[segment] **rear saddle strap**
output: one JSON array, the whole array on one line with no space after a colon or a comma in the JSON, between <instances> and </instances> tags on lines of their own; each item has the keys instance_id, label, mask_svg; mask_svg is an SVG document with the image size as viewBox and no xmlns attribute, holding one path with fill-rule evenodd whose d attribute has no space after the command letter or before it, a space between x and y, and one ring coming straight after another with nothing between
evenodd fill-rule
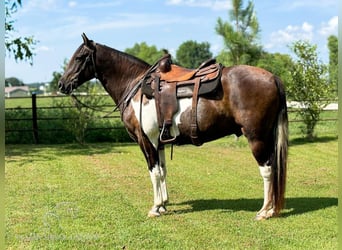
<instances>
[{"instance_id":1,"label":"rear saddle strap","mask_svg":"<svg viewBox=\"0 0 342 250\"><path fill-rule=\"evenodd\" d=\"M197 113L198 95L199 90L201 81L200 78L196 78L195 81L193 92L192 102L191 117L191 121L190 134L191 140L194 145L198 146L202 145L202 143L199 138L198 135Z\"/></svg>"}]
</instances>

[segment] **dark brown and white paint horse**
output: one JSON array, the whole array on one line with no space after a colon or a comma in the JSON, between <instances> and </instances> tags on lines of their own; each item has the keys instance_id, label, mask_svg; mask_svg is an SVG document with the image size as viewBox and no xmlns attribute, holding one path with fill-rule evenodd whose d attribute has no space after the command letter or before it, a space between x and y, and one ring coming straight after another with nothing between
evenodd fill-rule
<instances>
[{"instance_id":1,"label":"dark brown and white paint horse","mask_svg":"<svg viewBox=\"0 0 342 250\"><path fill-rule=\"evenodd\" d=\"M215 98L199 98L197 111L198 135L202 143L208 142L232 134L246 136L253 154L258 164L264 185L264 199L263 206L257 214L257 219L263 219L278 215L284 205L288 143L288 123L285 92L283 85L279 79L271 73L263 69L244 65L223 68L221 78L221 88ZM131 99L127 97L150 67L146 62L127 54L89 40L83 33L83 44L76 50L59 82L59 88L62 93L69 94L83 83L95 77L98 79L120 109L122 120L129 134L139 145L146 159L153 187L154 197L154 204L148 215L152 217L159 216L166 211L166 206L168 199L166 180L166 169L164 148L159 145L159 129L154 98L148 99L143 96L139 87ZM176 144L186 144L191 143L190 132L192 98L184 98L178 100L179 111L174 115L171 135L177 137Z\"/></svg>"}]
</instances>

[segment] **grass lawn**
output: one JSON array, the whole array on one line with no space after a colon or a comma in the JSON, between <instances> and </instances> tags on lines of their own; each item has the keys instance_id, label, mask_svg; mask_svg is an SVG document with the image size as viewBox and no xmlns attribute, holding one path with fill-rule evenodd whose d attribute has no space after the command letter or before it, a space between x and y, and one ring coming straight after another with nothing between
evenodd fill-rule
<instances>
[{"instance_id":1,"label":"grass lawn","mask_svg":"<svg viewBox=\"0 0 342 250\"><path fill-rule=\"evenodd\" d=\"M75 144L61 145L6 145L6 249L220 249L337 249L337 139L333 137L322 138L315 142L308 143L300 139L292 139L290 149L286 208L281 217L259 222L254 220L257 210L261 208L263 200L262 180L257 166L244 138L237 141L232 137L221 139L197 148L193 146L175 147L172 162L167 156L168 170L168 182L170 201L168 214L159 218L148 218L147 213L152 205L153 198L152 187L146 165L137 144L91 144L80 146Z\"/></svg>"}]
</instances>

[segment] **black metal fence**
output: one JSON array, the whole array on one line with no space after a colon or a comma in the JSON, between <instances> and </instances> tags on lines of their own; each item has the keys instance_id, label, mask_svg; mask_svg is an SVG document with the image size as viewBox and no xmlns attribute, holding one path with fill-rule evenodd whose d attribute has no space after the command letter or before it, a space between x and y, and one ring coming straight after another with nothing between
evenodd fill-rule
<instances>
[{"instance_id":1,"label":"black metal fence","mask_svg":"<svg viewBox=\"0 0 342 250\"><path fill-rule=\"evenodd\" d=\"M34 94L30 97L26 98L11 98L6 100L5 117L5 121L6 143L53 143L55 140L57 143L74 141L70 133L66 128L66 124L70 124L71 121L78 118L71 115L67 110L78 109L73 105L56 105L54 100L68 99L68 96L38 96ZM122 123L119 112L111 112L115 107L111 100L108 103L94 108L104 111L99 113L96 117L90 121L87 127L87 138L91 137L90 141L125 141L130 140ZM14 102L18 101L17 104L7 105L10 101ZM110 113L110 115L102 115Z\"/></svg>"},{"instance_id":2,"label":"black metal fence","mask_svg":"<svg viewBox=\"0 0 342 250\"><path fill-rule=\"evenodd\" d=\"M71 98L66 96L38 96L34 94L30 97L26 98L19 98L26 104L14 107L6 104L5 113L5 121L6 143L23 143L24 140L27 143L50 143L54 141L47 138L55 137L55 141L60 142L68 142L73 141L69 138L65 139L69 133L65 128L65 123L76 118L63 115L63 109L72 109L76 106L57 106L52 103L55 98ZM125 141L130 140L121 121L119 112L115 112L105 116L102 114L107 114L116 107L110 99L107 104L94 107L98 110L104 110L99 113L97 121L89 125L87 129L88 137L92 137L92 141ZM337 109L334 108L330 110L324 110L318 123L316 129L320 135L337 135ZM292 135L301 133L301 129L303 122L297 114L299 109L293 108L289 108L289 113L290 131ZM39 106L36 101L44 99L49 100L50 103L46 102L42 102ZM17 98L9 98L12 100ZM64 140L60 139L64 136Z\"/></svg>"}]
</instances>

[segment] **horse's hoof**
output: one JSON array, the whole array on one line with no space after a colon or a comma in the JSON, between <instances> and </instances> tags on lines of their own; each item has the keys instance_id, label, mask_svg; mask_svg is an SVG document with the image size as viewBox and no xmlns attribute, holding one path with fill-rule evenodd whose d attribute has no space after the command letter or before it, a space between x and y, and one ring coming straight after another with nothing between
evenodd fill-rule
<instances>
[{"instance_id":1,"label":"horse's hoof","mask_svg":"<svg viewBox=\"0 0 342 250\"><path fill-rule=\"evenodd\" d=\"M165 206L161 206L158 211L159 211L160 214L166 214L168 212Z\"/></svg>"},{"instance_id":2,"label":"horse's hoof","mask_svg":"<svg viewBox=\"0 0 342 250\"><path fill-rule=\"evenodd\" d=\"M255 220L260 221L269 219L273 217L274 217L278 216L275 214L273 210L269 210L269 211L261 213L258 213L255 218Z\"/></svg>"},{"instance_id":3,"label":"horse's hoof","mask_svg":"<svg viewBox=\"0 0 342 250\"><path fill-rule=\"evenodd\" d=\"M150 218L160 217L162 215L158 212L154 211L150 210L152 211L149 211L148 216Z\"/></svg>"},{"instance_id":4,"label":"horse's hoof","mask_svg":"<svg viewBox=\"0 0 342 250\"><path fill-rule=\"evenodd\" d=\"M255 218L256 221L263 221L269 219L265 216L257 214Z\"/></svg>"}]
</instances>

